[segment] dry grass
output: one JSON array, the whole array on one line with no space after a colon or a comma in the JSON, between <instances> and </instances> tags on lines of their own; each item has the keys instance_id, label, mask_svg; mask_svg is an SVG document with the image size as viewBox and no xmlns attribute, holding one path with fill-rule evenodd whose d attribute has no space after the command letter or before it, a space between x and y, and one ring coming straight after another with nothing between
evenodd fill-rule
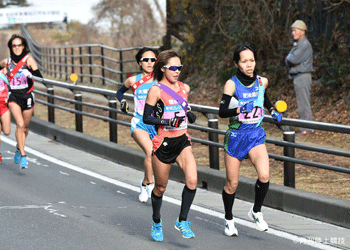
<instances>
[{"instance_id":1,"label":"dry grass","mask_svg":"<svg viewBox=\"0 0 350 250\"><path fill-rule=\"evenodd\" d=\"M300 165L296 164L295 168L296 182L296 188L299 189L343 199L350 200L350 180L349 175ZM327 132L316 132L316 134L308 137L296 138L297 142L333 148L341 146L343 151L350 149L349 143L350 135L344 135ZM302 159L333 165L345 167L349 167L349 162L347 158L296 149L296 157ZM84 133L109 141L109 123L88 117L83 117L83 127ZM68 112L56 109L55 113L56 124L60 126L75 130L75 114ZM283 185L283 163L270 158L270 171L271 183ZM193 152L198 165L209 168L208 147L194 142ZM140 150L139 146L131 139L129 127L118 125L118 143L122 145ZM256 179L256 172L250 160L244 160L241 166L240 175ZM282 140L282 134L276 127L270 124L264 125L268 138ZM40 119L47 120L47 107L37 103L35 107L35 117ZM267 144L268 152L274 154L283 155L283 148L271 144ZM189 129L191 136L197 138L207 139L207 133ZM84 111L101 115L108 116L108 112L94 109L95 108L83 107ZM107 100L92 100L91 98L83 96L83 101L107 105ZM223 149L220 149L220 170L225 172L224 157ZM72 94L68 92L61 92L55 89L55 94L67 97L73 98ZM206 119L201 115L197 113L198 123L204 125L207 123ZM122 115L118 115L118 119L130 122L131 117ZM56 100L56 104L68 107L74 109L74 105L60 102ZM226 129L227 120L220 120L222 129ZM223 142L223 136L219 135L219 141ZM36 95L37 98L45 100L46 99Z\"/></svg>"}]
</instances>

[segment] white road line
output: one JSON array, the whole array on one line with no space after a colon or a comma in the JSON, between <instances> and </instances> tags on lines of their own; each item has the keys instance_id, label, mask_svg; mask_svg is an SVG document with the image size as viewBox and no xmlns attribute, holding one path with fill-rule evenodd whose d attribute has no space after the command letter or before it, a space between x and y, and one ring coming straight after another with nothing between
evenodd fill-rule
<instances>
[{"instance_id":1,"label":"white road line","mask_svg":"<svg viewBox=\"0 0 350 250\"><path fill-rule=\"evenodd\" d=\"M53 163L69 169L101 180L139 193L139 188L123 182L93 172L73 165L65 162L26 146L25 148L26 152L33 154L41 158ZM266 233L290 240L297 244L303 244L311 246L319 249L330 250L338 250L341 248L337 248L314 241L285 232L270 228ZM220 218L224 218L224 214L210 209L201 207L193 204L191 207L191 209L208 215ZM235 218L235 223L251 228L256 229L255 223L237 218ZM163 195L163 200L180 206L182 201ZM16 142L6 137L1 137L2 141L15 147Z\"/></svg>"}]
</instances>

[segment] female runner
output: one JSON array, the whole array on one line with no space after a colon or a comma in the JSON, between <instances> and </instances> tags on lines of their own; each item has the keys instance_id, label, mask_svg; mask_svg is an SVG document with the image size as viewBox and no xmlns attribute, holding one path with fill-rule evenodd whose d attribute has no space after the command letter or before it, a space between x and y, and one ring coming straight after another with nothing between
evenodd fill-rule
<instances>
[{"instance_id":1,"label":"female runner","mask_svg":"<svg viewBox=\"0 0 350 250\"><path fill-rule=\"evenodd\" d=\"M154 186L151 157L152 149L152 140L156 133L154 125L148 125L143 123L143 115L146 97L149 90L156 81L153 77L153 66L156 60L157 55L157 51L151 48L144 47L138 51L135 57L142 70L141 74L128 78L125 82L125 84L120 87L116 94L117 98L121 104L121 109L124 113L128 113L128 104L124 98L123 94L129 89L132 88L134 93L134 100L135 108L134 116L131 121L131 135L137 143L142 149L146 155L144 162L144 177L140 182L140 191L139 198L140 202L146 202L150 196Z\"/></svg>"},{"instance_id":2,"label":"female runner","mask_svg":"<svg viewBox=\"0 0 350 250\"><path fill-rule=\"evenodd\" d=\"M197 166L192 151L191 139L187 131L187 120L191 123L195 122L196 117L193 113L187 110L187 96L190 90L188 85L178 81L179 76L182 68L180 56L173 49L161 52L154 66L154 78L160 82L155 84L150 90L147 96L143 119L144 123L156 125L157 134L153 139L153 151L152 162L155 181L155 186L151 195L153 212L151 235L155 241L162 241L163 237L162 224L160 212L162 202L162 198L167 186L171 164L176 162L185 174L185 185L182 194L182 202L179 216L175 223L175 228L181 232L184 238L192 238L195 236L190 227L191 223L187 221L187 216L196 192L197 180Z\"/></svg>"},{"instance_id":3,"label":"female runner","mask_svg":"<svg viewBox=\"0 0 350 250\"><path fill-rule=\"evenodd\" d=\"M11 36L8 42L8 47L10 51L10 57L5 59L0 62L0 67L5 69L10 85L8 101L8 106L13 117L14 117L16 124L16 129L15 136L16 134L17 145L14 158L14 162L22 169L28 167L27 158L24 150L26 138L29 132L29 126L34 109L34 94L32 93L35 81L27 77L32 75L43 78L36 63L32 56L29 55L30 50L26 39L19 35L15 34Z\"/></svg>"},{"instance_id":4,"label":"female runner","mask_svg":"<svg viewBox=\"0 0 350 250\"><path fill-rule=\"evenodd\" d=\"M226 184L223 190L222 195L225 211L225 234L229 236L239 236L234 223L232 212L236 189L238 185L240 162L249 157L257 172L258 176L255 187L255 202L248 215L256 224L257 228L262 231L268 230L268 226L264 219L261 212L261 208L269 186L269 160L265 142L265 131L262 126L262 121L264 114L264 106L268 109L274 119L280 122L282 118L281 114L277 113L266 94L265 90L268 85L268 80L257 75L255 70L256 60L255 52L249 43L237 46L234 52L233 62L237 68L237 74L226 82L222 99L220 105L219 116L223 118L229 117L229 129L227 130L224 142L226 173Z\"/></svg>"},{"instance_id":5,"label":"female runner","mask_svg":"<svg viewBox=\"0 0 350 250\"><path fill-rule=\"evenodd\" d=\"M11 130L11 118L9 109L7 105L8 93L8 84L9 86L8 80L4 73L4 70L1 70L0 75L0 126L0 131L2 130L5 135L7 136L10 134ZM2 156L0 152L0 163L2 163ZM1 144L1 138L0 140L0 146Z\"/></svg>"}]
</instances>

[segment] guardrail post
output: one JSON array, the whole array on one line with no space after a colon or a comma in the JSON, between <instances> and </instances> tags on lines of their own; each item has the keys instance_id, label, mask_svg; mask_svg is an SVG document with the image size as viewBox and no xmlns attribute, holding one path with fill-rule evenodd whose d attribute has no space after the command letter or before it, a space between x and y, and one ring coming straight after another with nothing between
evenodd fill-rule
<instances>
[{"instance_id":1,"label":"guardrail post","mask_svg":"<svg viewBox=\"0 0 350 250\"><path fill-rule=\"evenodd\" d=\"M76 113L75 115L76 127L76 131L81 132L83 132L83 118L82 114L80 114ZM82 96L81 92L77 91L74 91L74 99L77 101L82 102ZM78 111L82 112L82 104L75 103L75 110Z\"/></svg>"},{"instance_id":2,"label":"guardrail post","mask_svg":"<svg viewBox=\"0 0 350 250\"><path fill-rule=\"evenodd\" d=\"M91 52L92 54L91 46L88 46L89 62L89 69L90 79L90 83L94 82L93 81L92 74L93 74L92 67L92 56Z\"/></svg>"},{"instance_id":3,"label":"guardrail post","mask_svg":"<svg viewBox=\"0 0 350 250\"><path fill-rule=\"evenodd\" d=\"M118 142L117 127L117 123L111 122L109 122L110 136L110 141L113 142L117 143ZM117 101L114 99L109 99L109 107L115 109L110 111L109 112L109 118L116 120L117 120L117 112L113 111L117 109Z\"/></svg>"},{"instance_id":4,"label":"guardrail post","mask_svg":"<svg viewBox=\"0 0 350 250\"><path fill-rule=\"evenodd\" d=\"M45 72L46 74L48 67L47 56L48 52L47 51L47 47L44 47L44 59L43 68L43 72Z\"/></svg>"},{"instance_id":5,"label":"guardrail post","mask_svg":"<svg viewBox=\"0 0 350 250\"><path fill-rule=\"evenodd\" d=\"M66 81L68 80L68 72L67 57L67 48L64 48L65 63L65 67Z\"/></svg>"},{"instance_id":6,"label":"guardrail post","mask_svg":"<svg viewBox=\"0 0 350 250\"><path fill-rule=\"evenodd\" d=\"M49 71L50 69L49 75L52 75L52 50L53 49L49 48Z\"/></svg>"},{"instance_id":7,"label":"guardrail post","mask_svg":"<svg viewBox=\"0 0 350 250\"><path fill-rule=\"evenodd\" d=\"M295 163L286 161L284 163L284 185L290 187L295 188ZM283 134L283 140L289 142L295 142L295 131L284 131ZM295 158L295 148L290 146L284 146L284 156Z\"/></svg>"},{"instance_id":8,"label":"guardrail post","mask_svg":"<svg viewBox=\"0 0 350 250\"><path fill-rule=\"evenodd\" d=\"M123 71L123 54L121 49L119 52L120 69L121 74L120 75L120 82L122 83L124 82Z\"/></svg>"},{"instance_id":9,"label":"guardrail post","mask_svg":"<svg viewBox=\"0 0 350 250\"><path fill-rule=\"evenodd\" d=\"M209 145L209 156L210 168L219 170L220 169L219 158L219 149L218 147ZM218 119L214 114L208 113L210 114L206 114L206 116L208 120L208 127L215 129L218 129ZM208 139L211 141L215 142L219 142L218 135L218 134L213 132L209 132L208 135Z\"/></svg>"},{"instance_id":10,"label":"guardrail post","mask_svg":"<svg viewBox=\"0 0 350 250\"><path fill-rule=\"evenodd\" d=\"M72 63L71 69L72 67L71 73L74 73L74 49L72 46L71 51L71 65Z\"/></svg>"},{"instance_id":11,"label":"guardrail post","mask_svg":"<svg viewBox=\"0 0 350 250\"><path fill-rule=\"evenodd\" d=\"M61 48L59 48L59 68L60 78L62 78L62 72L61 57Z\"/></svg>"},{"instance_id":12,"label":"guardrail post","mask_svg":"<svg viewBox=\"0 0 350 250\"><path fill-rule=\"evenodd\" d=\"M82 51L82 47L79 47L79 54L80 58L79 56L80 60L80 72L81 76L80 78L80 82L83 82L83 68L82 64L83 66Z\"/></svg>"},{"instance_id":13,"label":"guardrail post","mask_svg":"<svg viewBox=\"0 0 350 250\"><path fill-rule=\"evenodd\" d=\"M55 102L54 97L51 97L54 95L54 89L52 85L47 85L47 93L52 96L48 96L47 99L48 103L50 104L54 104ZM55 111L54 107L50 106L48 106L48 121L54 124L55 124Z\"/></svg>"},{"instance_id":14,"label":"guardrail post","mask_svg":"<svg viewBox=\"0 0 350 250\"><path fill-rule=\"evenodd\" d=\"M105 74L104 65L105 67L104 62L104 51L103 44L101 44L101 70L102 80L102 84L105 85Z\"/></svg>"},{"instance_id":15,"label":"guardrail post","mask_svg":"<svg viewBox=\"0 0 350 250\"><path fill-rule=\"evenodd\" d=\"M56 69L57 71L56 64L56 55L55 57L56 53L56 49L54 47L53 50L53 56L54 66L53 64L54 68L54 76L56 79L57 76L57 74Z\"/></svg>"}]
</instances>

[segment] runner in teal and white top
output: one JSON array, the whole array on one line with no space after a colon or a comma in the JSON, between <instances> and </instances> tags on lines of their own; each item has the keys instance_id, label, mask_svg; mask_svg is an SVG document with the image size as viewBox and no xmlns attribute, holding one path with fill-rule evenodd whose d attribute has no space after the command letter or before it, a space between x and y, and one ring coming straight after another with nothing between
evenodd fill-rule
<instances>
[{"instance_id":1,"label":"runner in teal and white top","mask_svg":"<svg viewBox=\"0 0 350 250\"><path fill-rule=\"evenodd\" d=\"M117 99L120 101L122 111L126 113L128 112L128 104L124 98L124 94L128 89L132 88L134 95L134 116L131 121L131 135L137 143L142 149L146 155L144 163L144 170L145 174L143 179L140 183L140 193L139 198L140 202L146 202L150 196L154 186L152 165L151 161L152 147L152 140L156 133L154 125L143 124L143 115L146 98L149 90L156 81L153 77L153 66L156 60L157 55L157 51L151 48L144 47L138 51L135 57L137 62L141 66L142 73L133 77L129 77L119 89L116 94Z\"/></svg>"}]
</instances>

